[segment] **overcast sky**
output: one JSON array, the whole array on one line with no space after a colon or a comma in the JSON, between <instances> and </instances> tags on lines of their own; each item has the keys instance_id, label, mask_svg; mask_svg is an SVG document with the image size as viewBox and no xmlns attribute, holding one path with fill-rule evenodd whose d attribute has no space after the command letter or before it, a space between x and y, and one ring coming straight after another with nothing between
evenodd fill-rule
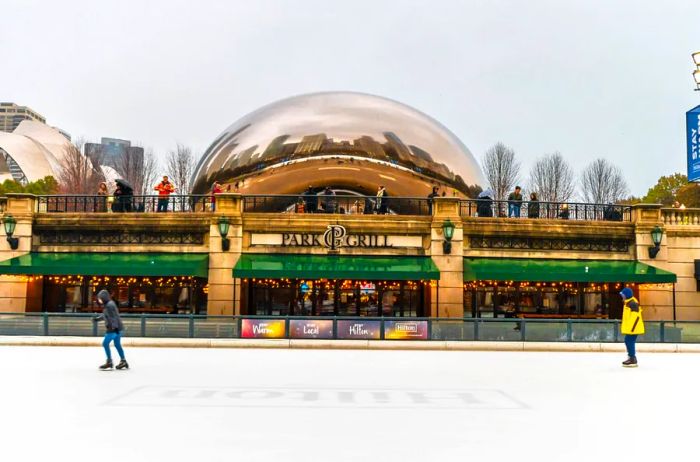
<instances>
[{"instance_id":1,"label":"overcast sky","mask_svg":"<svg viewBox=\"0 0 700 462\"><path fill-rule=\"evenodd\" d=\"M74 136L96 141L103 136L129 139L153 148L161 157L179 141L201 153L224 128L257 107L294 94L333 90L349 90L381 95L408 104L443 122L481 160L485 150L499 140L514 148L523 165L522 183L526 184L530 166L538 156L559 150L578 172L593 158L604 156L623 168L633 194L644 194L660 175L686 171L684 112L700 103L700 92L693 92L691 52L700 51L700 9L698 0L634 1L500 1L262 0L250 1L50 1L0 0L0 100L29 106Z\"/></svg>"}]
</instances>

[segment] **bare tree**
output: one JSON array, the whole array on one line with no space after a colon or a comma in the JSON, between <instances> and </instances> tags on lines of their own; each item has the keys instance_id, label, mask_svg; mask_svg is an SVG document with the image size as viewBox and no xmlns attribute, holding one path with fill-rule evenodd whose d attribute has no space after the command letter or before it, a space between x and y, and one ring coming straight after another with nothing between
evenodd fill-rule
<instances>
[{"instance_id":1,"label":"bare tree","mask_svg":"<svg viewBox=\"0 0 700 462\"><path fill-rule=\"evenodd\" d=\"M194 157L191 148L178 143L175 150L169 151L166 162L166 173L175 185L177 193L185 195L189 193L189 184L194 168Z\"/></svg>"},{"instance_id":2,"label":"bare tree","mask_svg":"<svg viewBox=\"0 0 700 462\"><path fill-rule=\"evenodd\" d=\"M599 158L586 167L582 173L581 178L581 188L582 196L585 202L600 204L606 204L615 203L624 198L629 192L628 187L620 169L610 163L605 159Z\"/></svg>"},{"instance_id":3,"label":"bare tree","mask_svg":"<svg viewBox=\"0 0 700 462\"><path fill-rule=\"evenodd\" d=\"M500 200L505 200L507 194L517 183L520 171L520 163L515 160L515 154L513 150L502 143L498 142L492 147L487 150L483 159L483 170L487 180L495 196L493 199Z\"/></svg>"},{"instance_id":4,"label":"bare tree","mask_svg":"<svg viewBox=\"0 0 700 462\"><path fill-rule=\"evenodd\" d=\"M153 186L156 182L159 166L153 150L149 148L145 150L143 159L142 176L142 187L138 190L144 195L153 194Z\"/></svg>"},{"instance_id":5,"label":"bare tree","mask_svg":"<svg viewBox=\"0 0 700 462\"><path fill-rule=\"evenodd\" d=\"M555 202L565 202L570 200L573 196L575 187L573 170L559 152L555 152L544 156L536 161L530 172L530 187L531 191L537 192L540 201Z\"/></svg>"},{"instance_id":6,"label":"bare tree","mask_svg":"<svg viewBox=\"0 0 700 462\"><path fill-rule=\"evenodd\" d=\"M94 165L88 157L83 152L84 140L78 138L75 142L71 143L66 147L63 158L58 160L63 164L58 179L60 191L70 194L95 194L101 181L104 181L104 177L101 172L98 165Z\"/></svg>"},{"instance_id":7,"label":"bare tree","mask_svg":"<svg viewBox=\"0 0 700 462\"><path fill-rule=\"evenodd\" d=\"M124 149L120 152L118 157L114 159L115 169L124 179L132 185L135 195L144 194L144 163L145 157L143 149L136 146Z\"/></svg>"}]
</instances>

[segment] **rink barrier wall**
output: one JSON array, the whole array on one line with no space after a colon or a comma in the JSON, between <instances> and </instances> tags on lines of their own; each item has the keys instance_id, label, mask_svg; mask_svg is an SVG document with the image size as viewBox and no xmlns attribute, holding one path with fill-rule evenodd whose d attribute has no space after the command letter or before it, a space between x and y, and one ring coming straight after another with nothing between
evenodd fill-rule
<instances>
[{"instance_id":1,"label":"rink barrier wall","mask_svg":"<svg viewBox=\"0 0 700 462\"><path fill-rule=\"evenodd\" d=\"M388 344L397 342L427 344L438 342L502 342L518 350L517 343L562 343L618 344L623 341L619 320L598 319L438 318L286 317L122 314L124 340L137 339L186 339L203 342L217 340L244 340L257 347L272 347L281 341L289 347L310 342L311 347L323 348L324 342L334 341L337 346L347 342L377 341ZM95 315L75 313L0 313L0 336L63 337L103 337L104 323L94 321ZM639 344L700 344L700 321L645 321L646 333L638 338Z\"/></svg>"},{"instance_id":2,"label":"rink barrier wall","mask_svg":"<svg viewBox=\"0 0 700 462\"><path fill-rule=\"evenodd\" d=\"M407 350L440 351L513 351L536 352L608 352L621 353L625 352L624 344L617 343L573 342L569 343L555 342L436 341L422 342L409 341L339 340L265 339L209 339L165 338L142 338L132 337L123 339L122 343L124 347L173 348L222 348L255 349L327 349L360 350ZM84 337L0 336L0 346L15 346L101 347L102 338ZM637 345L637 350L642 353L700 353L700 344L658 343L647 343Z\"/></svg>"}]
</instances>

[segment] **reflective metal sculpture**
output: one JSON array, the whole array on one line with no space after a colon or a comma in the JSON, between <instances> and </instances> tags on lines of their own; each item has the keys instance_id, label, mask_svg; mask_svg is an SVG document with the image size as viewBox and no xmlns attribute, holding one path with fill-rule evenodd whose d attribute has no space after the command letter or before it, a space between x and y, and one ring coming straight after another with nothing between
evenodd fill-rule
<instances>
[{"instance_id":1,"label":"reflective metal sculpture","mask_svg":"<svg viewBox=\"0 0 700 462\"><path fill-rule=\"evenodd\" d=\"M425 197L434 185L446 189L448 195L467 196L471 185L485 183L479 166L472 155L456 136L434 119L410 107L382 97L350 92L330 92L296 96L267 105L247 115L226 129L209 147L196 167L192 182L192 193L209 193L215 180L223 186L222 190L247 194L299 194L310 186L318 191L329 185L334 191L374 195L379 185L384 185L389 195Z\"/></svg>"}]
</instances>

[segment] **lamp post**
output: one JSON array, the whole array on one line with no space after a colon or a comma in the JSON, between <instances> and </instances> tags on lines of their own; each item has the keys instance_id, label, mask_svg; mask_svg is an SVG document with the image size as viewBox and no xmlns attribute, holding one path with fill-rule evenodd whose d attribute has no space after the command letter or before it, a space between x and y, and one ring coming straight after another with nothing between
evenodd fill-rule
<instances>
[{"instance_id":1,"label":"lamp post","mask_svg":"<svg viewBox=\"0 0 700 462\"><path fill-rule=\"evenodd\" d=\"M651 232L652 241L654 245L648 248L649 254L649 259L654 259L660 251L660 245L662 238L663 234L663 230L659 226L655 226Z\"/></svg>"},{"instance_id":2,"label":"lamp post","mask_svg":"<svg viewBox=\"0 0 700 462\"><path fill-rule=\"evenodd\" d=\"M444 237L443 248L443 254L451 254L451 241L454 234L455 226L449 218L444 221L442 226L443 230Z\"/></svg>"},{"instance_id":3,"label":"lamp post","mask_svg":"<svg viewBox=\"0 0 700 462\"><path fill-rule=\"evenodd\" d=\"M223 216L219 219L218 224L219 232L221 236L222 240L222 251L228 251L230 248L230 241L227 237L228 231L229 233L230 222L228 218Z\"/></svg>"},{"instance_id":4,"label":"lamp post","mask_svg":"<svg viewBox=\"0 0 700 462\"><path fill-rule=\"evenodd\" d=\"M700 52L696 52L692 54L693 59L696 66L696 70L693 72L693 76L696 84L696 88L695 91L700 91Z\"/></svg>"},{"instance_id":5,"label":"lamp post","mask_svg":"<svg viewBox=\"0 0 700 462\"><path fill-rule=\"evenodd\" d=\"M7 240L12 250L18 249L19 239L13 236L16 226L16 219L12 215L8 215L3 218L3 223L5 231L7 236Z\"/></svg>"}]
</instances>

